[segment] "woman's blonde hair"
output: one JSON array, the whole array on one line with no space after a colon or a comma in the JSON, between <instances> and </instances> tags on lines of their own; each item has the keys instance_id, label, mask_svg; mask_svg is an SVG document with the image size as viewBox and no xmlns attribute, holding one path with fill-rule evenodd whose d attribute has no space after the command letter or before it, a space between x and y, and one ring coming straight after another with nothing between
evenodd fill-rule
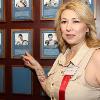
<instances>
[{"instance_id":1,"label":"woman's blonde hair","mask_svg":"<svg viewBox=\"0 0 100 100\"><path fill-rule=\"evenodd\" d=\"M64 10L69 9L75 11L78 16L80 19L82 21L86 24L89 29L89 31L90 32L86 33L86 42L87 46L91 48L93 47L100 46L100 41L98 40L97 39L97 35L96 31L95 22L94 16L90 8L89 7L88 3L84 1L78 0L71 0L71 1L64 4L62 4L62 5L59 9L57 13L56 19L55 22L56 29L57 35L58 40L60 49L60 50L63 54L69 46L64 40L63 40L61 31L60 27L61 15Z\"/></svg>"}]
</instances>

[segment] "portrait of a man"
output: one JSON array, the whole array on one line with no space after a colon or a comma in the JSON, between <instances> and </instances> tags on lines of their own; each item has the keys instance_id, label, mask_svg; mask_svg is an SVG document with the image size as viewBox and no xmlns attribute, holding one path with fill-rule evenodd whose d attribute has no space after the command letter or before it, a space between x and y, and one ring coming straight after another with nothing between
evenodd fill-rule
<instances>
[{"instance_id":1,"label":"portrait of a man","mask_svg":"<svg viewBox=\"0 0 100 100\"><path fill-rule=\"evenodd\" d=\"M60 0L44 0L44 5L49 8L50 7L57 7L59 3L58 1Z\"/></svg>"},{"instance_id":2,"label":"portrait of a man","mask_svg":"<svg viewBox=\"0 0 100 100\"><path fill-rule=\"evenodd\" d=\"M29 5L29 4L28 0L15 0L15 7L19 8L28 7Z\"/></svg>"},{"instance_id":3,"label":"portrait of a man","mask_svg":"<svg viewBox=\"0 0 100 100\"><path fill-rule=\"evenodd\" d=\"M15 45L28 45L29 44L28 41L28 34L20 33L19 34L15 34Z\"/></svg>"},{"instance_id":4,"label":"portrait of a man","mask_svg":"<svg viewBox=\"0 0 100 100\"><path fill-rule=\"evenodd\" d=\"M44 36L44 46L52 46L57 47L58 46L58 42L56 37L55 34L56 33L45 33Z\"/></svg>"}]
</instances>

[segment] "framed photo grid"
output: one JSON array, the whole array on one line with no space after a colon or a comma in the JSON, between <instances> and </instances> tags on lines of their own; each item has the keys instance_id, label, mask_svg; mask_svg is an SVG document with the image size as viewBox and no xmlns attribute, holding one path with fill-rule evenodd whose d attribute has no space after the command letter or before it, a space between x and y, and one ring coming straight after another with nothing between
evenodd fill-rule
<instances>
[{"instance_id":1,"label":"framed photo grid","mask_svg":"<svg viewBox=\"0 0 100 100\"><path fill-rule=\"evenodd\" d=\"M5 30L2 30L1 28L0 33L0 58L4 58L5 54L5 44L4 40L5 36Z\"/></svg>"},{"instance_id":2,"label":"framed photo grid","mask_svg":"<svg viewBox=\"0 0 100 100\"><path fill-rule=\"evenodd\" d=\"M41 5L40 9L41 15L41 20L54 20L56 15L56 13L58 9L63 2L63 0L40 0L40 5Z\"/></svg>"},{"instance_id":3,"label":"framed photo grid","mask_svg":"<svg viewBox=\"0 0 100 100\"><path fill-rule=\"evenodd\" d=\"M33 30L31 29L12 29L11 32L11 40L12 38L11 42L12 46L12 51L11 49L12 53L11 51L11 57L14 58L19 58L23 55L24 55L26 51L30 53L32 56L33 52Z\"/></svg>"},{"instance_id":4,"label":"framed photo grid","mask_svg":"<svg viewBox=\"0 0 100 100\"><path fill-rule=\"evenodd\" d=\"M40 50L40 58L43 59L55 59L58 55L59 54L58 43L55 30L51 29L41 29L40 34L41 38L40 36L41 41L40 45L41 43Z\"/></svg>"},{"instance_id":5,"label":"framed photo grid","mask_svg":"<svg viewBox=\"0 0 100 100\"><path fill-rule=\"evenodd\" d=\"M33 0L12 0L12 20L15 21L22 21L33 20Z\"/></svg>"}]
</instances>

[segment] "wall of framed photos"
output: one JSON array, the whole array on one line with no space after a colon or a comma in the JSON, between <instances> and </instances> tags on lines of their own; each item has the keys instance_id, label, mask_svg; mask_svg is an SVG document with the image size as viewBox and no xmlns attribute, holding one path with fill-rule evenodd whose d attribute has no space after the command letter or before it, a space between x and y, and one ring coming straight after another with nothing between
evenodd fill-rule
<instances>
[{"instance_id":1,"label":"wall of framed photos","mask_svg":"<svg viewBox=\"0 0 100 100\"><path fill-rule=\"evenodd\" d=\"M34 99L41 100L50 100L50 98L45 94L40 85L35 72L33 70L26 67L21 59L21 56L25 54L26 50L27 51L33 55L39 62L43 67L45 71L46 75L50 69L54 61L59 53L57 39L55 35L54 25L54 21L56 14L56 12L60 5L63 3L70 1L71 0L52 0L56 2L51 3L47 0L26 0L23 4L18 0L0 0L0 100L16 100L20 99L29 100L36 100ZM100 0L89 0L91 3L92 10L94 11L94 15L96 20L96 24L98 33L100 32L99 30L100 18L97 16L100 16L99 9L100 11L99 3L100 5ZM50 38L54 38L52 42L49 41ZM100 36L99 33L98 36Z\"/></svg>"}]
</instances>

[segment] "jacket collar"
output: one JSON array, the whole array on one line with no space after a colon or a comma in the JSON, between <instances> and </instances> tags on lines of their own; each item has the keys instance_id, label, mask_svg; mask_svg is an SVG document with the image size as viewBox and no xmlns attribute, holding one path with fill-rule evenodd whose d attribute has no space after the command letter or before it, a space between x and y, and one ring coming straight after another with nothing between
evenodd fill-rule
<instances>
[{"instance_id":1,"label":"jacket collar","mask_svg":"<svg viewBox=\"0 0 100 100\"><path fill-rule=\"evenodd\" d=\"M90 48L88 47L87 46L85 42L80 48L76 54L70 61L70 63L71 63L76 66L78 66L78 65L82 59L83 57L84 59L84 57ZM69 50L68 48L64 54L63 53L59 61L59 65L60 64L64 66L65 66L66 60L66 56L69 51Z\"/></svg>"}]
</instances>

